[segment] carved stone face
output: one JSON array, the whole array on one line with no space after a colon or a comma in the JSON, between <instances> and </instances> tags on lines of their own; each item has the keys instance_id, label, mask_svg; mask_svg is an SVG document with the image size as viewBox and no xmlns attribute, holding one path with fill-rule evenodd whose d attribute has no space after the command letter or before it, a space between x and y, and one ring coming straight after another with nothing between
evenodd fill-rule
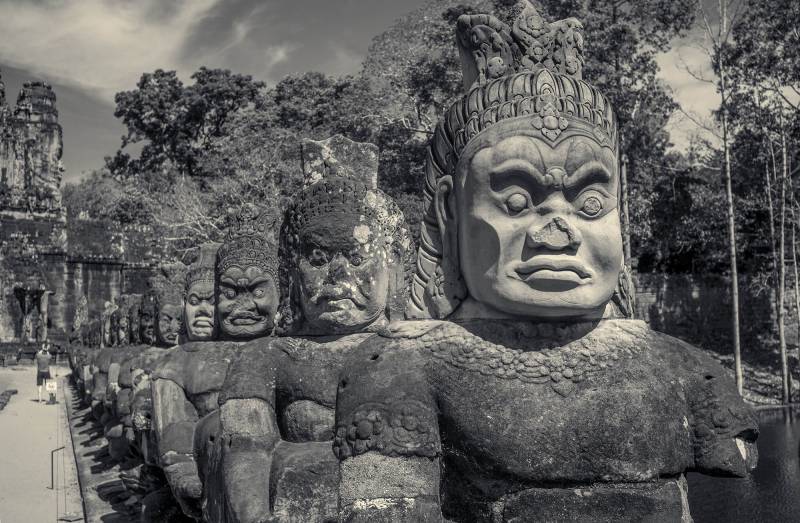
<instances>
[{"instance_id":1,"label":"carved stone face","mask_svg":"<svg viewBox=\"0 0 800 523\"><path fill-rule=\"evenodd\" d=\"M122 315L122 314L118 316L117 325L117 338L119 343L123 344L127 344L129 341L129 321L127 315Z\"/></svg>"},{"instance_id":2,"label":"carved stone face","mask_svg":"<svg viewBox=\"0 0 800 523\"><path fill-rule=\"evenodd\" d=\"M258 267L250 266L244 269L234 266L219 275L219 290L217 298L217 308L220 330L228 338L249 339L268 335L272 330L279 301L278 289L273 276Z\"/></svg>"},{"instance_id":3,"label":"carved stone face","mask_svg":"<svg viewBox=\"0 0 800 523\"><path fill-rule=\"evenodd\" d=\"M140 313L139 328L140 339L142 343L150 345L155 344L155 312L153 308L145 306L143 306Z\"/></svg>"},{"instance_id":4,"label":"carved stone face","mask_svg":"<svg viewBox=\"0 0 800 523\"><path fill-rule=\"evenodd\" d=\"M324 216L308 224L301 233L300 241L303 248L298 260L297 269L299 298L307 328L312 331L326 333L344 333L360 331L382 317L385 311L389 280L387 255L382 235L378 229L362 222L357 214L338 214Z\"/></svg>"},{"instance_id":5,"label":"carved stone face","mask_svg":"<svg viewBox=\"0 0 800 523\"><path fill-rule=\"evenodd\" d=\"M214 339L216 331L215 304L214 287L213 282L202 280L193 283L188 290L184 307L184 320L186 324L187 338L192 341L204 341Z\"/></svg>"},{"instance_id":6,"label":"carved stone face","mask_svg":"<svg viewBox=\"0 0 800 523\"><path fill-rule=\"evenodd\" d=\"M479 143L468 146L457 165L457 180L446 204L457 225L460 269L473 300L507 315L529 317L600 317L615 288L623 261L620 221L617 207L618 179L615 154L592 139L580 136L565 136L553 145L518 127L507 127L505 122L485 132Z\"/></svg>"},{"instance_id":7,"label":"carved stone face","mask_svg":"<svg viewBox=\"0 0 800 523\"><path fill-rule=\"evenodd\" d=\"M182 305L179 303L166 303L159 306L156 333L159 344L167 346L171 346L176 344L178 340L178 336L182 325Z\"/></svg>"}]
</instances>

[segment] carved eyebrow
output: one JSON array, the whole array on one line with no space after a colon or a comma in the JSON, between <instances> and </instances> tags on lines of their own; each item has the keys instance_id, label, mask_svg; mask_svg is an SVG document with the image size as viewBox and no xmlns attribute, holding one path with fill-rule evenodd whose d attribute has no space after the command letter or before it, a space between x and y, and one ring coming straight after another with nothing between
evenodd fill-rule
<instances>
[{"instance_id":1,"label":"carved eyebrow","mask_svg":"<svg viewBox=\"0 0 800 523\"><path fill-rule=\"evenodd\" d=\"M492 190L496 192L500 192L512 185L516 185L526 188L531 192L535 192L531 189L547 185L545 178L537 167L531 163L523 160L515 159L511 159L503 162L490 172L490 185Z\"/></svg>"},{"instance_id":2,"label":"carved eyebrow","mask_svg":"<svg viewBox=\"0 0 800 523\"><path fill-rule=\"evenodd\" d=\"M230 286L237 286L237 282L234 280L228 277L222 276L224 277L221 277L219 282L220 284L224 284Z\"/></svg>"},{"instance_id":3,"label":"carved eyebrow","mask_svg":"<svg viewBox=\"0 0 800 523\"><path fill-rule=\"evenodd\" d=\"M249 286L250 288L254 287L263 283L266 283L270 281L270 278L267 276L259 276L250 281Z\"/></svg>"},{"instance_id":4,"label":"carved eyebrow","mask_svg":"<svg viewBox=\"0 0 800 523\"><path fill-rule=\"evenodd\" d=\"M580 185L588 185L592 183L606 183L611 181L612 176L607 167L603 163L593 160L583 164L572 173L568 173L564 180L563 184L565 189L574 187Z\"/></svg>"}]
</instances>

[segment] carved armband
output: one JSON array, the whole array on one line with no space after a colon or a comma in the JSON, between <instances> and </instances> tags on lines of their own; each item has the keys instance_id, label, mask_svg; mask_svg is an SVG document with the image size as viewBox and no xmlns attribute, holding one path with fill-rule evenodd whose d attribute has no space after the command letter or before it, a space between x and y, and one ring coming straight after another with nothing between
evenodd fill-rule
<instances>
[{"instance_id":1,"label":"carved armband","mask_svg":"<svg viewBox=\"0 0 800 523\"><path fill-rule=\"evenodd\" d=\"M388 403L371 402L360 405L337 425L333 448L336 456L341 460L373 451L389 456L412 456L434 458L441 454L441 447L436 412L418 400L399 400Z\"/></svg>"}]
</instances>

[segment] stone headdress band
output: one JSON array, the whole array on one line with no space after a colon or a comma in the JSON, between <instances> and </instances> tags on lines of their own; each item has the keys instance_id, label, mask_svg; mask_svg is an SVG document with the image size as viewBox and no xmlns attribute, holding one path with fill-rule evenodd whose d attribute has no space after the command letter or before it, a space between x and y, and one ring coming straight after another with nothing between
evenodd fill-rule
<instances>
[{"instance_id":1,"label":"stone headdress band","mask_svg":"<svg viewBox=\"0 0 800 523\"><path fill-rule=\"evenodd\" d=\"M489 14L463 15L459 18L456 31L467 94L452 104L438 124L428 150L424 190L424 209L416 267L411 286L407 316L421 318L443 318L449 314L466 293L455 261L443 259L442 241L435 209L435 196L439 180L445 176L454 176L460 156L471 140L500 121L516 120L546 141L554 142L565 132L584 135L616 151L618 142L616 118L608 101L598 90L582 80L583 26L574 18L547 24L528 0L518 3L518 14L511 27Z\"/></svg>"},{"instance_id":2,"label":"stone headdress band","mask_svg":"<svg viewBox=\"0 0 800 523\"><path fill-rule=\"evenodd\" d=\"M210 242L200 245L196 250L196 258L190 264L187 270L185 286L186 293L192 285L199 282L203 282L213 284L215 281L215 266L217 253L220 247L219 243Z\"/></svg>"},{"instance_id":3,"label":"stone headdress band","mask_svg":"<svg viewBox=\"0 0 800 523\"><path fill-rule=\"evenodd\" d=\"M186 276L186 266L183 263L177 262L160 266L158 273L152 278L152 286L153 294L157 306L180 303L183 298L183 289Z\"/></svg>"}]
</instances>

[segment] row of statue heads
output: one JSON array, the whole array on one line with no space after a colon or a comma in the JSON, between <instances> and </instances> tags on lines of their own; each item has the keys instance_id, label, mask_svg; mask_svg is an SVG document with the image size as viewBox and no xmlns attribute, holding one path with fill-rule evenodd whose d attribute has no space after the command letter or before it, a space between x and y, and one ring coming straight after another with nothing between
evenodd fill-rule
<instances>
[{"instance_id":1,"label":"row of statue heads","mask_svg":"<svg viewBox=\"0 0 800 523\"><path fill-rule=\"evenodd\" d=\"M456 30L467 92L452 104L436 126L427 154L419 244L415 248L399 206L377 186L378 148L341 137L302 142L303 186L280 217L248 204L237 214L223 243L200 245L188 267L164 266L147 295L120 300L116 324L122 340L173 348L160 360L150 360L151 384L138 397L151 408L154 457L185 517L214 522L287 521L424 521L689 520L684 472L691 470L710 474L744 476L756 465L757 424L726 372L705 353L630 319L634 304L621 244L618 124L607 98L582 78L583 32L577 19L547 23L527 0L521 0L510 22L483 13L460 16ZM95 391L109 381L99 363ZM94 395L93 405L102 405L103 390Z\"/></svg>"},{"instance_id":2,"label":"row of statue heads","mask_svg":"<svg viewBox=\"0 0 800 523\"><path fill-rule=\"evenodd\" d=\"M103 344L108 347L140 344L170 347L182 341L245 340L276 334L328 334L375 329L403 316L411 272L413 244L402 213L394 201L377 187L378 148L371 144L357 143L339 135L323 141L304 140L302 146L304 185L283 215L248 203L232 214L225 241L201 244L189 254L189 264L178 262L161 265L149 281L145 294L123 294L112 304L107 302L102 317Z\"/></svg>"}]
</instances>

